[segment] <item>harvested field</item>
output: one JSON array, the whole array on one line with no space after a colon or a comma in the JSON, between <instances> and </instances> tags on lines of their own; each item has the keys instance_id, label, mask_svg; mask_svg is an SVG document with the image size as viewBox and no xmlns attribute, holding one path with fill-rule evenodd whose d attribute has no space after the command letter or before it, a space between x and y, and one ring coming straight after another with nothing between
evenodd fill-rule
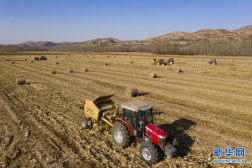
<instances>
[{"instance_id":1,"label":"harvested field","mask_svg":"<svg viewBox=\"0 0 252 168\"><path fill-rule=\"evenodd\" d=\"M227 166L213 163L213 147L219 147L223 148L230 147L244 147L246 151L246 164L239 165L233 164L228 166L244 166L251 167L252 153L252 57L214 57L219 65L208 65L209 56L173 56L175 64L164 66L150 65L150 60L154 58L163 58L167 61L171 56L158 55L141 53L112 53L104 55L99 53L81 54L74 53L66 59L64 55L57 55L57 60L61 64L55 65L55 56L47 54L48 61L37 61L34 65L24 60L27 56L0 56L0 151L0 166L23 167L149 167L140 157L139 150L140 143L133 142L130 147L123 150L113 144L110 130L99 132L92 130L81 130L80 123L82 112L79 108L85 99L92 99L100 95L115 93L113 100L118 104L131 100L143 100L153 105L155 111L164 112L156 118L157 124L170 134L177 138L179 144L177 154L172 158L161 157L157 164L151 167L198 167ZM138 88L138 97L126 97L125 88ZM16 77L22 77L29 80L30 85L16 85ZM147 75L153 72L157 73L161 78L152 79ZM19 60L14 65L4 60ZM48 74L53 69L58 72L55 76ZM74 67L74 73L69 74L66 70ZM91 69L88 73L83 72L83 68ZM178 73L179 68L183 69L183 73ZM105 61L109 66L104 65Z\"/></svg>"}]
</instances>

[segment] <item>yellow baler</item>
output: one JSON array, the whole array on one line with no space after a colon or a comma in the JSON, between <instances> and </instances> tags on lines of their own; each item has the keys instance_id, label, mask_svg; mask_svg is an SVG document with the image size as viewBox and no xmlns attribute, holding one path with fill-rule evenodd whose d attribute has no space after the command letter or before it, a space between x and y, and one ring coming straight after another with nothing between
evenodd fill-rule
<instances>
[{"instance_id":1,"label":"yellow baler","mask_svg":"<svg viewBox=\"0 0 252 168\"><path fill-rule=\"evenodd\" d=\"M113 95L100 96L92 101L90 100L85 100L84 104L82 108L84 112L84 117L81 121L81 125L83 129L90 127L92 127L92 125L98 122L102 122L103 121L107 123L108 125L113 126L114 119L119 117L119 108L110 98L114 95L112 94Z\"/></svg>"}]
</instances>

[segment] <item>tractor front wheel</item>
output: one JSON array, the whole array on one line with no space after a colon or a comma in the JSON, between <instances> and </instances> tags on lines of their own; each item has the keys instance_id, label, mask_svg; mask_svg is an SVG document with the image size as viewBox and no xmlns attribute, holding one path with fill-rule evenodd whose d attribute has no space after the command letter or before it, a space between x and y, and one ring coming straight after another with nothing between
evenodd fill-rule
<instances>
[{"instance_id":1,"label":"tractor front wheel","mask_svg":"<svg viewBox=\"0 0 252 168\"><path fill-rule=\"evenodd\" d=\"M124 148L128 146L129 142L129 133L127 129L123 123L119 122L115 122L115 123L112 128L112 136L115 144L121 147L122 148Z\"/></svg>"},{"instance_id":2,"label":"tractor front wheel","mask_svg":"<svg viewBox=\"0 0 252 168\"><path fill-rule=\"evenodd\" d=\"M150 165L151 165L157 162L158 158L158 154L157 147L155 147L155 145L149 142L145 142L141 144L140 149L140 153L141 157L144 161Z\"/></svg>"}]
</instances>

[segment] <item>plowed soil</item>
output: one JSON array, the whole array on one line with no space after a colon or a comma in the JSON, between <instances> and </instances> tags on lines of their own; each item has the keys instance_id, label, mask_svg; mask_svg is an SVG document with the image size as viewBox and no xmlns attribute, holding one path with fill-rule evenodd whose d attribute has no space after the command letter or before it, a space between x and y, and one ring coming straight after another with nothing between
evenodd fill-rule
<instances>
[{"instance_id":1,"label":"plowed soil","mask_svg":"<svg viewBox=\"0 0 252 168\"><path fill-rule=\"evenodd\" d=\"M139 150L140 143L133 141L130 147L122 150L113 143L110 128L101 132L94 130L81 130L80 123L83 113L79 108L85 99L92 99L99 96L114 93L113 100L118 104L131 100L143 100L153 105L154 110L164 112L156 118L156 124L178 140L177 154L171 158L161 156L157 164L151 167L216 167L222 166L238 167L242 166L251 167L252 157L252 57L216 57L218 65L207 65L212 57L206 56L167 56L150 54L128 53L89 53L83 54L73 53L69 55L58 55L57 59L51 55L44 55L49 59L45 61L38 61L30 62L33 56L1 55L0 58L0 167L143 167L149 167L140 157ZM246 159L246 164L213 164L213 147L245 147L245 157L240 159ZM176 64L164 66L150 65L150 59L155 58L167 58L173 57ZM139 91L139 96L132 98L125 97L124 90L128 87L136 87ZM18 76L26 79L27 85L17 85L15 81ZM158 74L158 78L149 78L149 74L153 72ZM68 68L74 69L74 73L68 73ZM53 69L57 70L56 75L49 72ZM90 72L84 72L83 68L88 68ZM181 67L183 72L177 73ZM24 61L25 57L29 61ZM13 65L11 61L16 61ZM56 60L60 64L55 64Z\"/></svg>"}]
</instances>

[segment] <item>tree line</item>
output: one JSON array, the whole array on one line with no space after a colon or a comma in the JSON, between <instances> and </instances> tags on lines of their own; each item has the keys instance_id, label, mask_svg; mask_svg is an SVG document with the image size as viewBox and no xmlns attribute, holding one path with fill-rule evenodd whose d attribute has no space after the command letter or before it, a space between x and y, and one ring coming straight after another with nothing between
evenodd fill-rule
<instances>
[{"instance_id":1,"label":"tree line","mask_svg":"<svg viewBox=\"0 0 252 168\"><path fill-rule=\"evenodd\" d=\"M252 56L252 39L248 39L245 41L236 41L220 42L214 43L207 41L199 41L193 43L189 42L185 44L174 44L168 41L158 42L154 42L147 45L140 44L136 45L124 45L120 46L116 45L100 45L88 46L72 45L64 46L42 47L22 47L13 45L9 46L4 45L0 45L0 53L16 52L29 51L37 51L60 52L144 52L170 54L177 54L182 55L180 54L209 55L232 56Z\"/></svg>"}]
</instances>

